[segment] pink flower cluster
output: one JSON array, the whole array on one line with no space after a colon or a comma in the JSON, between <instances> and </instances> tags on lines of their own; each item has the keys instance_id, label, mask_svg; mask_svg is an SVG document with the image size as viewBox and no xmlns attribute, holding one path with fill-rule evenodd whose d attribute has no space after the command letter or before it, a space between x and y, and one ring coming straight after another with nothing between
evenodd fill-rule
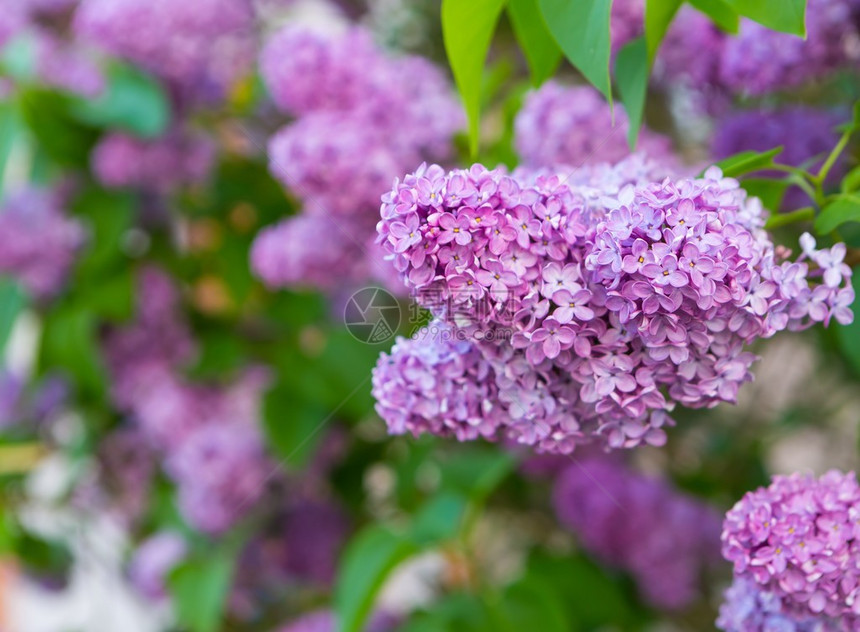
<instances>
[{"instance_id":1,"label":"pink flower cluster","mask_svg":"<svg viewBox=\"0 0 860 632\"><path fill-rule=\"evenodd\" d=\"M260 396L269 379L261 370L249 369L232 384L224 386L194 382L184 377L180 369L193 357L193 343L176 310L179 298L170 280L159 271L150 268L142 271L138 296L139 306L136 320L128 326L109 333L105 343L105 356L112 375L112 394L118 408L132 417L151 447L166 460L166 471L178 485L180 508L188 521L200 530L216 533L227 529L263 497L266 482L272 471L258 424Z\"/></svg>"},{"instance_id":2,"label":"pink flower cluster","mask_svg":"<svg viewBox=\"0 0 860 632\"><path fill-rule=\"evenodd\" d=\"M183 96L206 100L221 99L231 84L251 67L254 51L254 14L250 0L196 0L192 2L178 2L174 0L82 0L75 14L74 25L77 34L111 53L141 66L166 80Z\"/></svg>"},{"instance_id":3,"label":"pink flower cluster","mask_svg":"<svg viewBox=\"0 0 860 632\"><path fill-rule=\"evenodd\" d=\"M718 545L719 516L715 510L701 502L678 492L664 481L640 475L613 459L598 457L572 463L560 474L554 490L553 501L559 520L576 534L586 550L609 565L626 570L633 576L644 598L655 607L666 609L679 609L687 606L699 596L699 581L703 571L719 559Z\"/></svg>"},{"instance_id":4,"label":"pink flower cluster","mask_svg":"<svg viewBox=\"0 0 860 632\"><path fill-rule=\"evenodd\" d=\"M566 87L554 81L550 81L526 97L524 104L514 122L516 148L525 166L538 167L565 165L577 166L588 163L615 163L627 157L630 152L627 140L628 120L622 108L616 104L614 114L608 104L597 91L589 86ZM638 148L652 158L671 163L673 159L670 139L643 128L639 135Z\"/></svg>"},{"instance_id":5,"label":"pink flower cluster","mask_svg":"<svg viewBox=\"0 0 860 632\"><path fill-rule=\"evenodd\" d=\"M451 150L451 136L462 125L462 113L447 81L439 70L419 57L391 57L374 44L368 32L356 27L337 39L291 27L277 33L262 51L260 66L267 85L278 107L299 118L279 131L269 142L270 172L304 204L301 216L289 218L262 233L251 257L254 268L267 284L274 286L309 284L328 289L352 280L364 279L379 268L378 253L367 245L372 237L380 192L388 189L397 174L415 166L425 157L445 158ZM310 235L327 234L327 240L314 239L314 249L308 245Z\"/></svg>"},{"instance_id":6,"label":"pink flower cluster","mask_svg":"<svg viewBox=\"0 0 860 632\"><path fill-rule=\"evenodd\" d=\"M85 230L77 220L67 217L62 207L59 194L54 191L32 188L28 188L7 195L0 207L0 243L4 244L0 250L0 274L8 274L15 278L37 298L47 298L61 289L85 239Z\"/></svg>"},{"instance_id":7,"label":"pink flower cluster","mask_svg":"<svg viewBox=\"0 0 860 632\"><path fill-rule=\"evenodd\" d=\"M831 471L819 478L809 475L775 476L770 486L749 493L726 514L722 536L722 555L733 564L736 578L753 581L762 590L771 592L782 600L782 612L794 618L829 617L842 622L843 630L860 630L860 490L854 474Z\"/></svg>"},{"instance_id":8,"label":"pink flower cluster","mask_svg":"<svg viewBox=\"0 0 860 632\"><path fill-rule=\"evenodd\" d=\"M208 137L177 127L157 139L147 140L117 132L106 135L93 150L91 161L94 175L105 186L111 188L140 188L164 193L184 184L196 183L206 178L210 171L214 160L214 145Z\"/></svg>"},{"instance_id":9,"label":"pink flower cluster","mask_svg":"<svg viewBox=\"0 0 860 632\"><path fill-rule=\"evenodd\" d=\"M734 401L740 386L751 379L749 368L755 357L744 346L783 329L798 329L816 322L851 322L853 294L843 245L820 252L809 235L803 238L803 252L794 262L779 254L763 228L762 205L713 167L701 179L649 179L641 158L634 158L615 167L578 171L569 183L561 174L493 171L480 166L448 172L437 166L422 166L383 197L378 238L418 303L452 326L438 334L468 343L495 372L498 399L488 399L476 388L476 401L452 410L439 385L449 388L448 373L435 366L436 377L428 380L421 340L400 344L391 360L382 359L373 383L380 411L393 432L437 432L440 420L411 404L438 397L439 410L454 420L445 432L466 439L504 435L544 451L569 452L579 443L597 438L612 447L633 447L643 442L662 444L669 413L678 402L694 409ZM488 375L488 371L458 346L450 375L463 383L477 379L464 366ZM405 380L417 379L399 393L386 386L416 356L415 373L405 370ZM430 336L430 345L438 345L440 336ZM472 396L463 388L457 398ZM437 350L427 352L435 363Z\"/></svg>"}]
</instances>

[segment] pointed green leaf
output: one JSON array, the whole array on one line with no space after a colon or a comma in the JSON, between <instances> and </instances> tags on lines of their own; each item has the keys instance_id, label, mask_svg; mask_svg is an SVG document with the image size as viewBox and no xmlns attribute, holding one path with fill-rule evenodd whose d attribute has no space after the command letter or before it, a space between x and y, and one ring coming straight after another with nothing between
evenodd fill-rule
<instances>
[{"instance_id":1,"label":"pointed green leaf","mask_svg":"<svg viewBox=\"0 0 860 632\"><path fill-rule=\"evenodd\" d=\"M483 68L495 28L506 0L443 0L441 13L444 45L455 80L466 110L469 122L470 147L473 155L477 153L479 134L480 106Z\"/></svg>"},{"instance_id":2,"label":"pointed green leaf","mask_svg":"<svg viewBox=\"0 0 860 632\"><path fill-rule=\"evenodd\" d=\"M22 287L15 280L4 277L0 277L0 358L2 358L3 354L14 324L18 316L26 303L26 296Z\"/></svg>"},{"instance_id":3,"label":"pointed green leaf","mask_svg":"<svg viewBox=\"0 0 860 632\"><path fill-rule=\"evenodd\" d=\"M684 0L647 0L645 14L645 37L647 44L648 63L652 64L660 45L664 38L672 21Z\"/></svg>"},{"instance_id":4,"label":"pointed green leaf","mask_svg":"<svg viewBox=\"0 0 860 632\"><path fill-rule=\"evenodd\" d=\"M698 10L706 15L722 30L731 34L737 34L739 27L739 14L724 0L689 0L689 3Z\"/></svg>"},{"instance_id":5,"label":"pointed green leaf","mask_svg":"<svg viewBox=\"0 0 860 632\"><path fill-rule=\"evenodd\" d=\"M643 120L647 91L649 68L646 52L646 43L643 38L639 38L624 46L619 52L616 59L616 80L621 99L625 107L629 121L628 141L631 149L635 149L639 133Z\"/></svg>"},{"instance_id":6,"label":"pointed green leaf","mask_svg":"<svg viewBox=\"0 0 860 632\"><path fill-rule=\"evenodd\" d=\"M773 30L779 31L800 36L806 36L805 21L806 0L725 0L729 5L741 15L749 18Z\"/></svg>"},{"instance_id":7,"label":"pointed green leaf","mask_svg":"<svg viewBox=\"0 0 860 632\"><path fill-rule=\"evenodd\" d=\"M453 493L443 492L426 503L414 517L411 537L418 544L430 544L451 539L456 536L461 526L466 511L467 501L463 496Z\"/></svg>"},{"instance_id":8,"label":"pointed green leaf","mask_svg":"<svg viewBox=\"0 0 860 632\"><path fill-rule=\"evenodd\" d=\"M766 152L745 151L725 159L715 164L722 170L725 177L737 178L748 173L765 170L774 164L774 158L782 152L783 147L778 147Z\"/></svg>"},{"instance_id":9,"label":"pointed green leaf","mask_svg":"<svg viewBox=\"0 0 860 632\"><path fill-rule=\"evenodd\" d=\"M214 632L220 629L226 600L232 580L235 564L235 556L227 551L222 551L213 556L192 560L184 563L172 571L169 577L169 584L176 616L180 624L192 632Z\"/></svg>"},{"instance_id":10,"label":"pointed green leaf","mask_svg":"<svg viewBox=\"0 0 860 632\"><path fill-rule=\"evenodd\" d=\"M562 53L552 36L540 12L537 0L509 0L508 13L516 36L528 64L533 84L539 86L553 75L561 59Z\"/></svg>"},{"instance_id":11,"label":"pointed green leaf","mask_svg":"<svg viewBox=\"0 0 860 632\"><path fill-rule=\"evenodd\" d=\"M373 604L374 598L388 575L398 564L418 551L417 545L410 539L380 526L369 526L361 532L351 541L343 555L335 587L334 604L337 617L337 632L357 632L361 631Z\"/></svg>"},{"instance_id":12,"label":"pointed green leaf","mask_svg":"<svg viewBox=\"0 0 860 632\"><path fill-rule=\"evenodd\" d=\"M540 9L548 27L567 58L607 99L612 100L609 71L611 51L610 26L611 0L539 0Z\"/></svg>"},{"instance_id":13,"label":"pointed green leaf","mask_svg":"<svg viewBox=\"0 0 860 632\"><path fill-rule=\"evenodd\" d=\"M815 230L820 234L827 234L847 222L860 222L860 197L849 195L841 195L822 209L815 221Z\"/></svg>"}]
</instances>

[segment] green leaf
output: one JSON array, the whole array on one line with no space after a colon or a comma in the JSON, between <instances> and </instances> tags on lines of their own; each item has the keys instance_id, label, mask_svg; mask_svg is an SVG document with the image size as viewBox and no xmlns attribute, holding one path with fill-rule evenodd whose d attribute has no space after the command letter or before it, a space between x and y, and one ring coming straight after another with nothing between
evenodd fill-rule
<instances>
[{"instance_id":1,"label":"green leaf","mask_svg":"<svg viewBox=\"0 0 860 632\"><path fill-rule=\"evenodd\" d=\"M502 606L506 619L511 625L511 629L516 630L536 629L542 632L573 632L579 628L568 614L557 587L546 579L534 573L529 573L522 579L509 587L503 595Z\"/></svg>"},{"instance_id":2,"label":"green leaf","mask_svg":"<svg viewBox=\"0 0 860 632\"><path fill-rule=\"evenodd\" d=\"M610 58L611 54L610 23L611 0L539 0L540 9L551 33L572 65L608 99L612 99L610 80Z\"/></svg>"},{"instance_id":3,"label":"green leaf","mask_svg":"<svg viewBox=\"0 0 860 632\"><path fill-rule=\"evenodd\" d=\"M277 385L266 393L263 400L263 426L268 443L274 453L285 466L301 470L308 464L321 440L325 437L324 426L330 415L320 404L304 399L291 386Z\"/></svg>"},{"instance_id":4,"label":"green leaf","mask_svg":"<svg viewBox=\"0 0 860 632\"><path fill-rule=\"evenodd\" d=\"M860 188L860 166L857 166L850 171L843 179L841 185L841 191L844 193L849 193L855 191Z\"/></svg>"},{"instance_id":5,"label":"green leaf","mask_svg":"<svg viewBox=\"0 0 860 632\"><path fill-rule=\"evenodd\" d=\"M535 86L539 86L553 75L561 59L562 53L552 36L540 12L537 0L508 0L508 13L517 39L523 51L530 70L532 81Z\"/></svg>"},{"instance_id":6,"label":"green leaf","mask_svg":"<svg viewBox=\"0 0 860 632\"><path fill-rule=\"evenodd\" d=\"M362 531L349 543L343 556L334 591L334 604L338 622L336 632L360 632L371 609L376 595L389 573L401 562L418 551L418 547L410 538L398 535L381 526L369 526Z\"/></svg>"},{"instance_id":7,"label":"green leaf","mask_svg":"<svg viewBox=\"0 0 860 632\"><path fill-rule=\"evenodd\" d=\"M646 52L646 44L644 38L639 38L627 44L619 51L616 60L616 80L621 98L629 119L628 141L631 149L635 149L643 120L647 91L649 68Z\"/></svg>"},{"instance_id":8,"label":"green leaf","mask_svg":"<svg viewBox=\"0 0 860 632\"><path fill-rule=\"evenodd\" d=\"M428 544L453 539L457 534L461 526L466 511L467 503L466 499L458 494L444 492L429 501L418 511L413 520L412 537L415 542L421 544Z\"/></svg>"},{"instance_id":9,"label":"green leaf","mask_svg":"<svg viewBox=\"0 0 860 632\"><path fill-rule=\"evenodd\" d=\"M170 120L170 104L165 91L155 79L132 66L114 62L106 69L107 85L103 94L95 99L73 98L71 113L82 121L100 127L120 129L144 137L156 137L165 131Z\"/></svg>"},{"instance_id":10,"label":"green leaf","mask_svg":"<svg viewBox=\"0 0 860 632\"><path fill-rule=\"evenodd\" d=\"M88 395L99 398L104 395L105 383L105 372L101 359L97 337L97 324L93 314L89 311L75 306L63 306L47 314L44 320L40 351L40 365L43 370L60 370L76 382L77 386Z\"/></svg>"},{"instance_id":11,"label":"green leaf","mask_svg":"<svg viewBox=\"0 0 860 632\"><path fill-rule=\"evenodd\" d=\"M68 167L87 168L89 163L89 154L98 138L97 130L83 125L69 113L69 99L56 92L39 89L27 89L20 92L19 101L21 114L28 128L40 146L50 158L61 166Z\"/></svg>"},{"instance_id":12,"label":"green leaf","mask_svg":"<svg viewBox=\"0 0 860 632\"><path fill-rule=\"evenodd\" d=\"M78 282L92 282L99 274L112 273L118 266L127 265L122 252L122 241L127 231L131 228L135 211L133 198L127 194L110 192L92 187L80 195L73 203L72 210L86 225L89 231L89 238L85 254L79 259L76 271Z\"/></svg>"},{"instance_id":13,"label":"green leaf","mask_svg":"<svg viewBox=\"0 0 860 632\"><path fill-rule=\"evenodd\" d=\"M774 158L781 153L783 148L781 146L765 152L745 151L725 159L719 162L714 165L721 169L725 177L737 178L748 173L765 170L774 165Z\"/></svg>"},{"instance_id":14,"label":"green leaf","mask_svg":"<svg viewBox=\"0 0 860 632\"><path fill-rule=\"evenodd\" d=\"M21 285L12 279L4 277L0 277L0 359L2 359L8 340L15 322L18 316L26 304L26 295Z\"/></svg>"},{"instance_id":15,"label":"green leaf","mask_svg":"<svg viewBox=\"0 0 860 632\"><path fill-rule=\"evenodd\" d=\"M737 34L739 27L739 18L738 14L727 2L727 0L688 0L691 5L701 12L705 14L722 30L731 34Z\"/></svg>"},{"instance_id":16,"label":"green leaf","mask_svg":"<svg viewBox=\"0 0 860 632\"><path fill-rule=\"evenodd\" d=\"M860 222L860 197L849 195L841 195L825 206L817 217L814 224L816 232L820 234L827 234L834 230L846 222Z\"/></svg>"},{"instance_id":17,"label":"green leaf","mask_svg":"<svg viewBox=\"0 0 860 632\"><path fill-rule=\"evenodd\" d=\"M443 0L441 12L444 45L455 80L464 103L469 121L470 148L473 155L477 153L478 145L482 78L484 65L495 28L506 0Z\"/></svg>"},{"instance_id":18,"label":"green leaf","mask_svg":"<svg viewBox=\"0 0 860 632\"><path fill-rule=\"evenodd\" d=\"M474 446L467 446L447 455L446 459L442 461L441 465L443 489L454 491L464 494L474 502L481 502L514 468L516 461L511 455L494 449Z\"/></svg>"},{"instance_id":19,"label":"green leaf","mask_svg":"<svg viewBox=\"0 0 860 632\"><path fill-rule=\"evenodd\" d=\"M235 554L227 551L220 551L213 555L188 561L180 565L170 573L169 582L175 613L179 623L193 632L214 632L219 629L224 610L226 600L232 581L235 564Z\"/></svg>"},{"instance_id":20,"label":"green leaf","mask_svg":"<svg viewBox=\"0 0 860 632\"><path fill-rule=\"evenodd\" d=\"M0 48L0 65L4 73L18 81L30 81L36 77L37 65L38 43L32 34L24 32L15 36Z\"/></svg>"},{"instance_id":21,"label":"green leaf","mask_svg":"<svg viewBox=\"0 0 860 632\"><path fill-rule=\"evenodd\" d=\"M649 64L653 64L655 57L672 21L684 0L647 0L645 14L645 39L647 43L647 58Z\"/></svg>"},{"instance_id":22,"label":"green leaf","mask_svg":"<svg viewBox=\"0 0 860 632\"><path fill-rule=\"evenodd\" d=\"M785 180L778 180L763 178L748 178L741 182L742 188L744 188L750 196L758 197L762 202L764 208L774 212L778 212L782 205L782 201L788 188L790 187L790 183Z\"/></svg>"},{"instance_id":23,"label":"green leaf","mask_svg":"<svg viewBox=\"0 0 860 632\"><path fill-rule=\"evenodd\" d=\"M749 18L773 30L779 31L800 36L806 36L805 21L806 0L725 0L729 5L741 15Z\"/></svg>"}]
</instances>

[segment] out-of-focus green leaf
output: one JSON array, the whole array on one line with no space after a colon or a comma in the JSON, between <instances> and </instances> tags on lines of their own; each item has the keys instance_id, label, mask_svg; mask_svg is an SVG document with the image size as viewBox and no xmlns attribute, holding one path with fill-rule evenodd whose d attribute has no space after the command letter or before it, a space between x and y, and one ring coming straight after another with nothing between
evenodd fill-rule
<instances>
[{"instance_id":1,"label":"out-of-focus green leaf","mask_svg":"<svg viewBox=\"0 0 860 632\"><path fill-rule=\"evenodd\" d=\"M850 193L860 189L860 166L857 166L850 171L843 179L841 185L841 191L844 193Z\"/></svg>"},{"instance_id":2,"label":"out-of-focus green leaf","mask_svg":"<svg viewBox=\"0 0 860 632\"><path fill-rule=\"evenodd\" d=\"M418 613L408 622L399 628L399 632L499 632L498 624L490 617L486 607L476 595L461 593L456 593L448 595L431 605L426 611Z\"/></svg>"},{"instance_id":3,"label":"out-of-focus green leaf","mask_svg":"<svg viewBox=\"0 0 860 632\"><path fill-rule=\"evenodd\" d=\"M860 222L860 196L848 195L840 195L822 209L821 213L817 217L815 221L815 230L820 234L827 234L847 222Z\"/></svg>"},{"instance_id":4,"label":"out-of-focus green leaf","mask_svg":"<svg viewBox=\"0 0 860 632\"><path fill-rule=\"evenodd\" d=\"M849 325L832 325L834 327L840 350L849 363L856 374L860 377L860 316L857 312L857 305L854 306L855 316L854 322ZM855 268L852 280L852 284L856 294L860 297L860 269Z\"/></svg>"},{"instance_id":5,"label":"out-of-focus green leaf","mask_svg":"<svg viewBox=\"0 0 860 632\"><path fill-rule=\"evenodd\" d=\"M611 102L610 67L611 44L610 35L610 18L611 2L607 0L538 0L546 24L568 60Z\"/></svg>"},{"instance_id":6,"label":"out-of-focus green leaf","mask_svg":"<svg viewBox=\"0 0 860 632\"><path fill-rule=\"evenodd\" d=\"M805 22L806 0L725 0L729 5L741 15L749 18L771 29L800 36L806 36Z\"/></svg>"},{"instance_id":7,"label":"out-of-focus green leaf","mask_svg":"<svg viewBox=\"0 0 860 632\"><path fill-rule=\"evenodd\" d=\"M102 397L105 389L105 374L96 337L97 331L97 323L91 311L75 306L62 306L47 314L44 320L40 352L40 365L43 370L59 370L73 380L82 392L92 397Z\"/></svg>"},{"instance_id":8,"label":"out-of-focus green leaf","mask_svg":"<svg viewBox=\"0 0 860 632\"><path fill-rule=\"evenodd\" d=\"M334 591L334 602L337 619L337 632L360 632L372 607L375 596L389 573L401 562L418 551L417 545L408 537L396 534L382 526L369 526L357 535L348 545L342 559Z\"/></svg>"},{"instance_id":9,"label":"out-of-focus green leaf","mask_svg":"<svg viewBox=\"0 0 860 632\"><path fill-rule=\"evenodd\" d=\"M214 632L221 628L221 622L235 567L235 554L228 550L221 550L212 555L197 557L181 564L171 572L168 582L176 616L180 624L191 632Z\"/></svg>"},{"instance_id":10,"label":"out-of-focus green leaf","mask_svg":"<svg viewBox=\"0 0 860 632\"><path fill-rule=\"evenodd\" d=\"M143 137L156 137L164 132L170 120L170 107L168 97L159 82L135 67L113 61L106 71L107 84L103 94L93 99L76 97L72 98L71 112L83 122L100 127L120 129Z\"/></svg>"},{"instance_id":11,"label":"out-of-focus green leaf","mask_svg":"<svg viewBox=\"0 0 860 632\"><path fill-rule=\"evenodd\" d=\"M639 38L624 46L619 52L616 59L616 80L621 98L629 119L628 141L631 148L635 149L640 129L643 121L647 90L649 71L649 66L646 54L646 44L644 39Z\"/></svg>"},{"instance_id":12,"label":"out-of-focus green leaf","mask_svg":"<svg viewBox=\"0 0 860 632\"><path fill-rule=\"evenodd\" d=\"M110 192L92 187L79 196L72 205L72 212L82 220L89 230L89 237L85 251L78 262L77 273L79 282L92 282L97 276L106 272L112 273L120 265L127 265L128 261L123 261L122 246L122 239L133 223L134 205L133 199L129 194Z\"/></svg>"},{"instance_id":13,"label":"out-of-focus green leaf","mask_svg":"<svg viewBox=\"0 0 860 632\"><path fill-rule=\"evenodd\" d=\"M727 0L689 0L689 3L698 10L709 16L714 23L721 29L726 32L732 34L737 34L739 27L739 18L738 14L727 2Z\"/></svg>"},{"instance_id":14,"label":"out-of-focus green leaf","mask_svg":"<svg viewBox=\"0 0 860 632\"><path fill-rule=\"evenodd\" d=\"M467 501L462 495L450 493L442 493L426 503L414 517L411 536L418 544L428 544L454 538L460 529L467 506Z\"/></svg>"},{"instance_id":15,"label":"out-of-focus green leaf","mask_svg":"<svg viewBox=\"0 0 860 632\"><path fill-rule=\"evenodd\" d=\"M38 89L25 89L20 92L19 103L22 116L27 126L41 147L51 159L61 166L82 169L88 167L89 154L98 137L96 130L81 123L70 115L68 98L53 91Z\"/></svg>"},{"instance_id":16,"label":"out-of-focus green leaf","mask_svg":"<svg viewBox=\"0 0 860 632\"><path fill-rule=\"evenodd\" d=\"M320 405L302 398L293 388L282 385L277 385L266 393L263 402L263 425L268 442L274 453L287 468L301 469L305 467L314 453L321 439L325 437L325 425L330 416Z\"/></svg>"},{"instance_id":17,"label":"out-of-focus green leaf","mask_svg":"<svg viewBox=\"0 0 860 632\"><path fill-rule=\"evenodd\" d=\"M24 32L16 35L0 48L0 68L9 76L20 82L33 80L36 74L37 54L37 42L31 33Z\"/></svg>"},{"instance_id":18,"label":"out-of-focus green leaf","mask_svg":"<svg viewBox=\"0 0 860 632\"><path fill-rule=\"evenodd\" d=\"M561 50L555 41L541 15L537 0L508 0L508 11L515 34L528 64L533 84L539 86L552 76L557 68L562 56Z\"/></svg>"},{"instance_id":19,"label":"out-of-focus green leaf","mask_svg":"<svg viewBox=\"0 0 860 632\"><path fill-rule=\"evenodd\" d=\"M570 616L560 595L558 588L546 578L541 577L535 573L528 573L525 577L508 587L503 594L501 605L506 621L510 623L511 629L516 630L536 629L542 632L574 632L580 629L576 621Z\"/></svg>"},{"instance_id":20,"label":"out-of-focus green leaf","mask_svg":"<svg viewBox=\"0 0 860 632\"><path fill-rule=\"evenodd\" d=\"M75 296L76 302L95 315L110 321L119 322L127 320L132 316L134 307L134 292L135 288L134 279L131 268L127 266L118 269L115 274L107 275L88 285L75 288Z\"/></svg>"},{"instance_id":21,"label":"out-of-focus green leaf","mask_svg":"<svg viewBox=\"0 0 860 632\"><path fill-rule=\"evenodd\" d=\"M647 0L645 14L645 38L647 45L647 56L648 64L653 64L655 57L672 21L684 0Z\"/></svg>"},{"instance_id":22,"label":"out-of-focus green leaf","mask_svg":"<svg viewBox=\"0 0 860 632\"><path fill-rule=\"evenodd\" d=\"M441 13L444 45L455 80L464 103L469 122L469 134L471 151L474 156L478 148L482 78L484 65L495 28L506 0L443 0Z\"/></svg>"},{"instance_id":23,"label":"out-of-focus green leaf","mask_svg":"<svg viewBox=\"0 0 860 632\"><path fill-rule=\"evenodd\" d=\"M781 153L783 148L781 146L765 152L745 151L725 159L715 164L720 167L725 177L737 178L746 174L758 171L766 170L774 164L774 158Z\"/></svg>"},{"instance_id":24,"label":"out-of-focus green leaf","mask_svg":"<svg viewBox=\"0 0 860 632\"><path fill-rule=\"evenodd\" d=\"M442 480L443 489L453 490L465 495L475 502L481 502L514 468L516 461L511 455L494 449L475 446L465 446L449 455L441 462Z\"/></svg>"},{"instance_id":25,"label":"out-of-focus green leaf","mask_svg":"<svg viewBox=\"0 0 860 632\"><path fill-rule=\"evenodd\" d=\"M22 287L14 280L7 277L0 277L0 358L1 360L14 324L18 316L26 303L26 295Z\"/></svg>"},{"instance_id":26,"label":"out-of-focus green leaf","mask_svg":"<svg viewBox=\"0 0 860 632\"><path fill-rule=\"evenodd\" d=\"M760 198L764 207L773 212L779 211L786 192L791 184L785 180L778 180L763 178L746 178L741 183L742 187L747 191L749 195Z\"/></svg>"}]
</instances>

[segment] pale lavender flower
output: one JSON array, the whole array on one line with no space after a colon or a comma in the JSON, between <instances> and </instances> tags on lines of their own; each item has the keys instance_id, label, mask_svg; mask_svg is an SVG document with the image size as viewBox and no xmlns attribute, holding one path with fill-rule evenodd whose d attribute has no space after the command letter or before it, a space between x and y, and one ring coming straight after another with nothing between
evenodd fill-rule
<instances>
[{"instance_id":1,"label":"pale lavender flower","mask_svg":"<svg viewBox=\"0 0 860 632\"><path fill-rule=\"evenodd\" d=\"M151 536L137 547L129 564L128 573L133 586L146 598L155 601L167 599L167 579L169 574L186 556L188 547L182 536L174 532L162 531Z\"/></svg>"}]
</instances>

